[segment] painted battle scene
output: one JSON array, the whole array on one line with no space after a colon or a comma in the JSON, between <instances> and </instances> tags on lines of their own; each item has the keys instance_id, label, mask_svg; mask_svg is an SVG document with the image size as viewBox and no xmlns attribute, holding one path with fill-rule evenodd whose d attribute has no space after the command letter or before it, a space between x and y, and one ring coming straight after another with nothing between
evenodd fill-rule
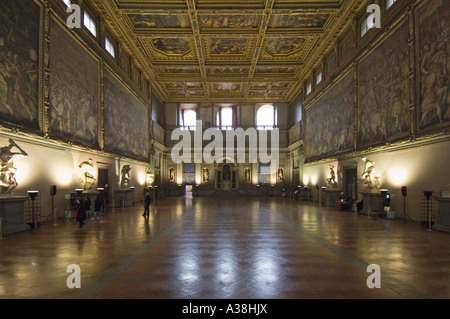
<instances>
[{"instance_id":1,"label":"painted battle scene","mask_svg":"<svg viewBox=\"0 0 450 319\"><path fill-rule=\"evenodd\" d=\"M284 55L291 54L301 49L306 40L303 38L290 37L292 38L277 38L268 40L266 50L269 53L273 55Z\"/></svg>"},{"instance_id":2,"label":"painted battle scene","mask_svg":"<svg viewBox=\"0 0 450 319\"><path fill-rule=\"evenodd\" d=\"M410 112L409 103L410 99L409 70L409 60L408 31L407 23L405 23L359 64L359 116L360 124L358 145L362 147L383 143L389 140L408 137L410 133Z\"/></svg>"},{"instance_id":3,"label":"painted battle scene","mask_svg":"<svg viewBox=\"0 0 450 319\"><path fill-rule=\"evenodd\" d=\"M40 28L40 8L34 1L23 0L19 1L0 1L0 119L8 123L35 130L39 130L39 50Z\"/></svg>"},{"instance_id":4,"label":"painted battle scene","mask_svg":"<svg viewBox=\"0 0 450 319\"><path fill-rule=\"evenodd\" d=\"M222 55L227 54L225 55L238 54L245 54L247 47L247 39L229 39L215 38L211 38L210 51L212 55Z\"/></svg>"},{"instance_id":5,"label":"painted battle scene","mask_svg":"<svg viewBox=\"0 0 450 319\"><path fill-rule=\"evenodd\" d=\"M156 38L152 40L152 44L154 48L163 53L169 55L175 55L184 54L188 51L191 50L191 44L189 40L180 38Z\"/></svg>"},{"instance_id":6,"label":"painted battle scene","mask_svg":"<svg viewBox=\"0 0 450 319\"><path fill-rule=\"evenodd\" d=\"M190 27L189 17L186 15L154 15L134 14L129 15L133 21L136 28L186 28Z\"/></svg>"},{"instance_id":7,"label":"painted battle scene","mask_svg":"<svg viewBox=\"0 0 450 319\"><path fill-rule=\"evenodd\" d=\"M322 14L304 13L306 14L280 15L273 15L269 22L269 27L274 28L322 28L325 24L330 16L329 14Z\"/></svg>"},{"instance_id":8,"label":"painted battle scene","mask_svg":"<svg viewBox=\"0 0 450 319\"><path fill-rule=\"evenodd\" d=\"M354 140L354 99L355 95L353 75L351 71L323 96L306 110L306 134L305 132L306 156L307 160L315 160L332 156L353 150Z\"/></svg>"},{"instance_id":9,"label":"painted battle scene","mask_svg":"<svg viewBox=\"0 0 450 319\"><path fill-rule=\"evenodd\" d=\"M148 121L148 108L143 104L108 72L104 73L104 150L119 154L132 154L136 159L143 160L148 160L148 138L149 134Z\"/></svg>"},{"instance_id":10,"label":"painted battle scene","mask_svg":"<svg viewBox=\"0 0 450 319\"><path fill-rule=\"evenodd\" d=\"M429 0L418 10L419 36L420 103L419 124L419 129L423 130L436 129L450 125L450 85L449 81L450 71L450 1L444 0Z\"/></svg>"},{"instance_id":11,"label":"painted battle scene","mask_svg":"<svg viewBox=\"0 0 450 319\"><path fill-rule=\"evenodd\" d=\"M98 82L99 74L99 63L58 25L55 22L51 23L50 36L51 40L50 49L51 53L50 66L50 129L51 135L71 141L80 143L91 146L98 146L98 106L99 86Z\"/></svg>"},{"instance_id":12,"label":"painted battle scene","mask_svg":"<svg viewBox=\"0 0 450 319\"><path fill-rule=\"evenodd\" d=\"M200 18L201 26L204 28L257 28L259 20L259 15L202 15Z\"/></svg>"}]
</instances>

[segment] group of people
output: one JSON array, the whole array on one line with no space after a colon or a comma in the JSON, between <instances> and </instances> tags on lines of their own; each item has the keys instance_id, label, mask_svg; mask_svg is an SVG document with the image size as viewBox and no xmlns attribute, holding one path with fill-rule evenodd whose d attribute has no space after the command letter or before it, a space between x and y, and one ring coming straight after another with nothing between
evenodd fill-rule
<instances>
[{"instance_id":1,"label":"group of people","mask_svg":"<svg viewBox=\"0 0 450 319\"><path fill-rule=\"evenodd\" d=\"M87 220L87 211L89 211L91 206L91 202L89 198L88 197L85 201L81 198L80 197L77 201L76 213L76 220L79 224L80 229L85 223L86 218ZM102 215L102 208L103 204L101 199L99 195L97 195L95 200L94 203L94 214L92 218L93 220L100 219L101 219Z\"/></svg>"},{"instance_id":2,"label":"group of people","mask_svg":"<svg viewBox=\"0 0 450 319\"><path fill-rule=\"evenodd\" d=\"M90 211L91 202L88 197L85 201L81 198L77 199L76 213L76 220L79 224L79 228L83 227L87 218L87 211ZM97 195L94 204L94 213L92 219L95 220L102 218L102 209L103 203L99 195ZM151 197L149 192L146 193L144 200L144 212L142 216L147 217L149 216L150 210Z\"/></svg>"}]
</instances>

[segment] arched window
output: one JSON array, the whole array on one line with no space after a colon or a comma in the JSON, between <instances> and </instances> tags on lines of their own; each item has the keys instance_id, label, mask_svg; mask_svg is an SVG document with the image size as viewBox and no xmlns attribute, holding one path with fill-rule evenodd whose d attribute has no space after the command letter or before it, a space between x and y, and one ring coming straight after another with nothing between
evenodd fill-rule
<instances>
[{"instance_id":1,"label":"arched window","mask_svg":"<svg viewBox=\"0 0 450 319\"><path fill-rule=\"evenodd\" d=\"M235 111L233 107L221 107L218 112L217 114L216 121L217 126L222 130L231 130L235 125Z\"/></svg>"},{"instance_id":2,"label":"arched window","mask_svg":"<svg viewBox=\"0 0 450 319\"><path fill-rule=\"evenodd\" d=\"M195 130L197 118L197 105L193 104L182 104L180 108L180 126L185 130Z\"/></svg>"},{"instance_id":3,"label":"arched window","mask_svg":"<svg viewBox=\"0 0 450 319\"><path fill-rule=\"evenodd\" d=\"M183 126L188 129L193 130L195 129L196 123L196 112L193 110L185 110L183 113Z\"/></svg>"},{"instance_id":4,"label":"arched window","mask_svg":"<svg viewBox=\"0 0 450 319\"><path fill-rule=\"evenodd\" d=\"M256 121L257 129L262 130L270 130L274 128L275 125L276 127L277 121L277 116L275 108L271 105L263 105L258 109L257 114Z\"/></svg>"}]
</instances>

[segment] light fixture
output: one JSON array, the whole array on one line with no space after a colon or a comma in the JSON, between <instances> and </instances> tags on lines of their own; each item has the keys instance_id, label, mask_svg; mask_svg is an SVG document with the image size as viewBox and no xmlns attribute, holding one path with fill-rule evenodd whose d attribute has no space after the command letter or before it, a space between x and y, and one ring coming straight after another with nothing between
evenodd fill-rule
<instances>
[{"instance_id":1,"label":"light fixture","mask_svg":"<svg viewBox=\"0 0 450 319\"><path fill-rule=\"evenodd\" d=\"M83 189L77 189L79 188L75 189L75 191L79 196L83 191Z\"/></svg>"},{"instance_id":2,"label":"light fixture","mask_svg":"<svg viewBox=\"0 0 450 319\"><path fill-rule=\"evenodd\" d=\"M31 227L32 229L37 228L38 225L37 220L35 209L35 202L34 204L35 199L39 192L40 191L33 190L29 190L31 191L27 191L27 192L30 197L32 201L32 216L33 222L31 225Z\"/></svg>"},{"instance_id":3,"label":"light fixture","mask_svg":"<svg viewBox=\"0 0 450 319\"><path fill-rule=\"evenodd\" d=\"M28 194L32 200L34 200L38 194L40 192L35 190L31 190L26 192L28 193Z\"/></svg>"}]
</instances>

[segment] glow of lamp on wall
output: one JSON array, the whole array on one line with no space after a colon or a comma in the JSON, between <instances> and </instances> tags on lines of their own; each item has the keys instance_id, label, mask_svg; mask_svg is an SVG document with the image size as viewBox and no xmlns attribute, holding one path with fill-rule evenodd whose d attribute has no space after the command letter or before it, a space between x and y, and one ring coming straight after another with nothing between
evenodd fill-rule
<instances>
[{"instance_id":1,"label":"glow of lamp on wall","mask_svg":"<svg viewBox=\"0 0 450 319\"><path fill-rule=\"evenodd\" d=\"M389 175L392 184L393 184L397 186L401 186L404 184L405 184L407 177L407 173L405 169L400 167L395 167L390 170Z\"/></svg>"},{"instance_id":2,"label":"glow of lamp on wall","mask_svg":"<svg viewBox=\"0 0 450 319\"><path fill-rule=\"evenodd\" d=\"M55 170L55 177L57 181L57 184L61 186L68 186L72 183L73 175L72 170L65 168L59 168Z\"/></svg>"},{"instance_id":3,"label":"glow of lamp on wall","mask_svg":"<svg viewBox=\"0 0 450 319\"><path fill-rule=\"evenodd\" d=\"M308 185L309 183L309 176L305 175L303 177L303 185Z\"/></svg>"},{"instance_id":4,"label":"glow of lamp on wall","mask_svg":"<svg viewBox=\"0 0 450 319\"><path fill-rule=\"evenodd\" d=\"M146 181L146 174L140 173L138 176L138 182L140 185L144 185Z\"/></svg>"}]
</instances>

